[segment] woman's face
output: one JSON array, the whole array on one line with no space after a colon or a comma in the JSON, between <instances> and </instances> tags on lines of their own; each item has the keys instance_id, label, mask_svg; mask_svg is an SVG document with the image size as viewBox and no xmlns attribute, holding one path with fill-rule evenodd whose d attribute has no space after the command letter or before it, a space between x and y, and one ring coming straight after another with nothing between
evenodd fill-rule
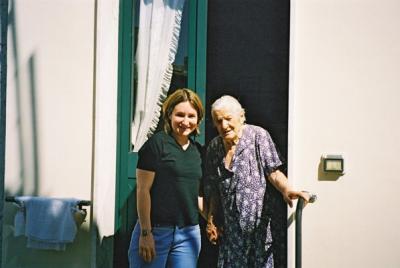
<instances>
[{"instance_id":1,"label":"woman's face","mask_svg":"<svg viewBox=\"0 0 400 268\"><path fill-rule=\"evenodd\" d=\"M196 110L189 101L185 101L187 102L182 102L176 105L173 110L169 118L173 134L179 137L187 137L197 128L198 124L198 115Z\"/></svg>"},{"instance_id":2,"label":"woman's face","mask_svg":"<svg viewBox=\"0 0 400 268\"><path fill-rule=\"evenodd\" d=\"M243 123L242 117L240 114L234 113L228 109L222 109L218 110L213 110L213 121L216 128L219 134L225 141L237 143L240 137L241 127L242 129Z\"/></svg>"}]
</instances>

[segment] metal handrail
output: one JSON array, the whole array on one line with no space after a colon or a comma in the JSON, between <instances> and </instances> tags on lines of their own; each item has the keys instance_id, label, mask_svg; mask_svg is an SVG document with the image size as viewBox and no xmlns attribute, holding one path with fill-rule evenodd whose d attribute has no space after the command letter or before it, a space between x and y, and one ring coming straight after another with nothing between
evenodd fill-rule
<instances>
[{"instance_id":1,"label":"metal handrail","mask_svg":"<svg viewBox=\"0 0 400 268\"><path fill-rule=\"evenodd\" d=\"M297 268L301 268L302 266L302 213L304 206L305 199L304 201L304 199L300 197L297 202L295 220L296 221L295 228L296 237L295 240L295 267ZM316 201L317 197L315 194L310 194L310 197L308 203L313 203Z\"/></svg>"},{"instance_id":2,"label":"metal handrail","mask_svg":"<svg viewBox=\"0 0 400 268\"><path fill-rule=\"evenodd\" d=\"M87 200L80 200L80 202L79 200L77 204L80 210L81 208L82 210L82 206L89 206L91 205L91 201ZM17 203L17 199L13 196L6 196L5 199L6 202L13 202Z\"/></svg>"}]
</instances>

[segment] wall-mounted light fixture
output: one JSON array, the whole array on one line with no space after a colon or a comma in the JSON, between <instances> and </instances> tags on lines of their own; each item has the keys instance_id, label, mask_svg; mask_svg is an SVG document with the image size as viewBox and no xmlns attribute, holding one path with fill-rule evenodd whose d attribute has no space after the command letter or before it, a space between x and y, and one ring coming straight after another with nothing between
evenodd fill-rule
<instances>
[{"instance_id":1,"label":"wall-mounted light fixture","mask_svg":"<svg viewBox=\"0 0 400 268\"><path fill-rule=\"evenodd\" d=\"M324 155L322 156L323 162L323 170L324 172L335 173L343 174L344 172L344 160L342 155Z\"/></svg>"}]
</instances>

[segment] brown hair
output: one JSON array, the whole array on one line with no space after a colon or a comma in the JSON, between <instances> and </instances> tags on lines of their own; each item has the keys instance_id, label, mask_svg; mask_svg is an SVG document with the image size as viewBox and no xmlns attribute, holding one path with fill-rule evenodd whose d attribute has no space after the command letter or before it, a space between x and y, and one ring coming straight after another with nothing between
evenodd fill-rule
<instances>
[{"instance_id":1,"label":"brown hair","mask_svg":"<svg viewBox=\"0 0 400 268\"><path fill-rule=\"evenodd\" d=\"M198 120L197 124L199 124L192 134L196 135L200 134L199 125L204 115L204 109L201 101L199 97L196 93L189 89L185 88L181 89L178 89L170 95L167 98L163 104L162 109L164 125L164 129L166 133L171 133L171 126L170 117L176 105L180 104L179 103L188 101L193 107L197 113Z\"/></svg>"}]
</instances>

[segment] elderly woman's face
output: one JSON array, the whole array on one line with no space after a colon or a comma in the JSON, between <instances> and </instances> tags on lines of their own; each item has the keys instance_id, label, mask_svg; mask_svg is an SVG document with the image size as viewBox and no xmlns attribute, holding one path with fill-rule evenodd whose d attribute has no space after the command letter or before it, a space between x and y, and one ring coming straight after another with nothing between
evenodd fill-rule
<instances>
[{"instance_id":1,"label":"elderly woman's face","mask_svg":"<svg viewBox=\"0 0 400 268\"><path fill-rule=\"evenodd\" d=\"M223 109L219 110L213 110L213 121L216 128L219 134L225 141L232 142L237 142L240 137L241 128L243 124L242 115L233 112L228 109Z\"/></svg>"}]
</instances>

